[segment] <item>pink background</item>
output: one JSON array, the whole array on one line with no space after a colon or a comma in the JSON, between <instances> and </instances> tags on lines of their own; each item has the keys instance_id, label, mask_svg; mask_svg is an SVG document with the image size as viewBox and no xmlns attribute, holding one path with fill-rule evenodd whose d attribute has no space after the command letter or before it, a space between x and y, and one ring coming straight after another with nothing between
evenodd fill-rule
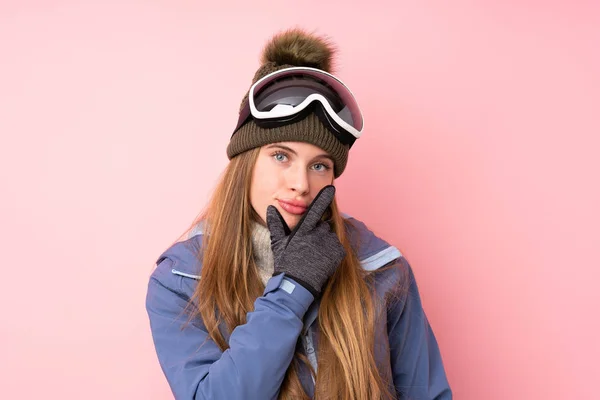
<instances>
[{"instance_id":1,"label":"pink background","mask_svg":"<svg viewBox=\"0 0 600 400\"><path fill-rule=\"evenodd\" d=\"M597 399L599 349L599 254L600 10L593 2L405 1L310 1L298 2L274 1L207 2L157 1L3 1L0 6L0 178L2 269L0 344L0 398L168 399L172 396L156 360L144 306L147 279L160 252L179 236L203 206L226 161L225 149L240 101L256 69L261 45L275 31L297 25L330 35L340 47L338 75L352 87L364 109L367 131L352 151L350 166L337 184L343 210L363 220L405 253L415 270L426 310L436 333L456 399Z\"/></svg>"}]
</instances>

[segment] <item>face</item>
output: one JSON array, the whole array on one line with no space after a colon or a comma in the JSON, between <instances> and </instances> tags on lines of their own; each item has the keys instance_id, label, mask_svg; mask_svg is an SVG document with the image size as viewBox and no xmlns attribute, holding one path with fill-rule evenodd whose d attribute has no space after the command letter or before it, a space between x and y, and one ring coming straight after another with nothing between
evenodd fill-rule
<instances>
[{"instance_id":1,"label":"face","mask_svg":"<svg viewBox=\"0 0 600 400\"><path fill-rule=\"evenodd\" d=\"M311 144L300 142L281 142L263 146L260 150L253 172L250 194L251 205L265 224L267 207L271 205L275 206L291 230L299 222L309 205L322 188L334 182L334 161L325 151Z\"/></svg>"}]
</instances>

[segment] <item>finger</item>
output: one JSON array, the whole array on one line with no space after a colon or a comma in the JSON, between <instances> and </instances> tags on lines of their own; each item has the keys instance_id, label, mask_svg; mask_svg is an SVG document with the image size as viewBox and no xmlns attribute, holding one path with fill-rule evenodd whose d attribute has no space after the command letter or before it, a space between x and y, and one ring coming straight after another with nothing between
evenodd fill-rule
<instances>
[{"instance_id":1,"label":"finger","mask_svg":"<svg viewBox=\"0 0 600 400\"><path fill-rule=\"evenodd\" d=\"M267 209L267 225L271 235L271 240L274 241L284 238L290 231L288 226L279 212L275 206L269 205Z\"/></svg>"},{"instance_id":2,"label":"finger","mask_svg":"<svg viewBox=\"0 0 600 400\"><path fill-rule=\"evenodd\" d=\"M316 196L302 219L298 225L298 232L307 232L315 228L320 221L325 212L333 200L335 193L335 187L332 185L327 185Z\"/></svg>"}]
</instances>

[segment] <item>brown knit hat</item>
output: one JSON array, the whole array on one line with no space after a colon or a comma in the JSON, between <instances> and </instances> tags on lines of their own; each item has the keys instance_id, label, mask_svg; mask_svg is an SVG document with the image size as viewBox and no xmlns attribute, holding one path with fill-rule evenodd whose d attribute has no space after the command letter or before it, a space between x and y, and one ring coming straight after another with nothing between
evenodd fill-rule
<instances>
[{"instance_id":1,"label":"brown knit hat","mask_svg":"<svg viewBox=\"0 0 600 400\"><path fill-rule=\"evenodd\" d=\"M310 143L319 147L332 156L335 162L334 173L336 178L341 175L347 165L349 147L341 143L313 112L306 117L295 123L273 128L261 128L252 119L244 125L233 135L227 148L227 154L229 159L245 151L268 144L287 141L297 141ZM300 29L293 29L275 35L267 44L262 52L261 66L254 75L252 85L266 75L279 70L292 67L312 67L331 73L335 48L327 39L310 34ZM245 94L240 106L240 112L247 101L248 93Z\"/></svg>"}]
</instances>

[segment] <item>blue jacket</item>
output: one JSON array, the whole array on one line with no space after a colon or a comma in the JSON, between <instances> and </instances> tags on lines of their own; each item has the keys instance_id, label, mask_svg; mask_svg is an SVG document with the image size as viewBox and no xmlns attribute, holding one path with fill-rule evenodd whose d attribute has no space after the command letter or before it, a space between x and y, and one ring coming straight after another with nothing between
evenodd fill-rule
<instances>
[{"instance_id":1,"label":"blue jacket","mask_svg":"<svg viewBox=\"0 0 600 400\"><path fill-rule=\"evenodd\" d=\"M247 323L236 327L229 335L222 329L230 348L223 352L209 337L200 317L190 320L186 307L201 276L202 265L198 258L202 237L201 228L185 241L176 243L161 255L149 281L146 303L153 339L160 364L176 399L222 399L226 400L247 399L276 399L287 369L298 346L308 357L313 367L317 366L318 304L308 290L282 274L273 277L268 281L262 296L256 299L253 311L247 315ZM376 322L376 345L375 354L381 374L391 382L398 399L431 400L447 400L452 398L437 342L423 310L416 282L410 266L399 250L377 237L360 221L346 216L355 228L351 232L351 239L364 269L374 272L375 292L379 298L386 299L387 310ZM300 378L307 393L312 397L314 392L314 383L308 368L300 368ZM401 296L389 297L387 293L398 289L401 285L406 288ZM377 270L394 262L394 267Z\"/></svg>"}]
</instances>

